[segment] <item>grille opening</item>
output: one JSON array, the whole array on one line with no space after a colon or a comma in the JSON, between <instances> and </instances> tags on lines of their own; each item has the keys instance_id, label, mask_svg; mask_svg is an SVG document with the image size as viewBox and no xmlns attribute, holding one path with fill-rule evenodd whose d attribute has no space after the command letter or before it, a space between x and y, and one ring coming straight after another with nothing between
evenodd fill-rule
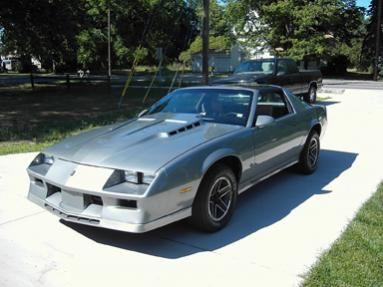
<instances>
[{"instance_id":1,"label":"grille opening","mask_svg":"<svg viewBox=\"0 0 383 287\"><path fill-rule=\"evenodd\" d=\"M84 194L84 200L85 206L89 206L90 204L94 204L102 206L103 204L102 198L99 196L92 195L88 194Z\"/></svg>"},{"instance_id":2,"label":"grille opening","mask_svg":"<svg viewBox=\"0 0 383 287\"><path fill-rule=\"evenodd\" d=\"M49 197L54 194L58 192L61 192L61 188L58 187L48 183L46 184L47 186L47 193L46 197Z\"/></svg>"},{"instance_id":3,"label":"grille opening","mask_svg":"<svg viewBox=\"0 0 383 287\"><path fill-rule=\"evenodd\" d=\"M137 201L133 200L119 199L117 201L117 205L122 207L131 208L137 208Z\"/></svg>"},{"instance_id":4,"label":"grille opening","mask_svg":"<svg viewBox=\"0 0 383 287\"><path fill-rule=\"evenodd\" d=\"M178 131L172 131L168 133L170 134L168 135L172 136L178 133L176 132Z\"/></svg>"},{"instance_id":5,"label":"grille opening","mask_svg":"<svg viewBox=\"0 0 383 287\"><path fill-rule=\"evenodd\" d=\"M81 223L98 225L100 222L100 220L91 218L81 217L78 216L65 214L65 213L47 204L44 204L45 208L51 212L65 219L73 221L77 221Z\"/></svg>"}]
</instances>

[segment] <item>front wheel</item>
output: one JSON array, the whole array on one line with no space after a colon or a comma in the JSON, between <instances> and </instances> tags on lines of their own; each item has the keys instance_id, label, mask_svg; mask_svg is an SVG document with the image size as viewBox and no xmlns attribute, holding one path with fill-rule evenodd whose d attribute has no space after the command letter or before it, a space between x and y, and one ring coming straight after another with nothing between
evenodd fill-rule
<instances>
[{"instance_id":1,"label":"front wheel","mask_svg":"<svg viewBox=\"0 0 383 287\"><path fill-rule=\"evenodd\" d=\"M316 131L312 131L308 137L304 147L301 153L299 162L298 162L297 166L300 172L304 174L312 174L317 168L319 158L320 148L320 141L318 133Z\"/></svg>"},{"instance_id":2,"label":"front wheel","mask_svg":"<svg viewBox=\"0 0 383 287\"><path fill-rule=\"evenodd\" d=\"M237 198L237 180L232 170L228 167L224 165L219 165L207 173L202 181L193 204L191 221L194 226L202 230L209 232L214 232L219 230L226 226L230 219L234 211Z\"/></svg>"},{"instance_id":3,"label":"front wheel","mask_svg":"<svg viewBox=\"0 0 383 287\"><path fill-rule=\"evenodd\" d=\"M317 97L317 88L313 85L311 85L307 94L305 95L304 96L304 101L308 103L312 104L316 103Z\"/></svg>"}]
</instances>

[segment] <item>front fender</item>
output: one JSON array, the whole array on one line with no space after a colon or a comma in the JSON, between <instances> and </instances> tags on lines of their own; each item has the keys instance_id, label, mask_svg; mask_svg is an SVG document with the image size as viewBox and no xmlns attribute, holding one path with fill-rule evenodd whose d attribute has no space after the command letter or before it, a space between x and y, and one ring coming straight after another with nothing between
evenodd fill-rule
<instances>
[{"instance_id":1,"label":"front fender","mask_svg":"<svg viewBox=\"0 0 383 287\"><path fill-rule=\"evenodd\" d=\"M233 156L238 158L234 149L228 148L222 148L211 153L207 156L202 165L201 175L202 174L203 176L201 177L203 177L210 167L220 160L226 157Z\"/></svg>"}]
</instances>

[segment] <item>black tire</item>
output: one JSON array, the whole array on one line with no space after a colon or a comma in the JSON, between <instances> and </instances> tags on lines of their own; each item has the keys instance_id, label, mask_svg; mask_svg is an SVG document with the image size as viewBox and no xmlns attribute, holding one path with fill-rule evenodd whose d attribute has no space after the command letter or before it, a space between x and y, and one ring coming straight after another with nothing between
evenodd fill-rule
<instances>
[{"instance_id":1,"label":"black tire","mask_svg":"<svg viewBox=\"0 0 383 287\"><path fill-rule=\"evenodd\" d=\"M305 144L300 156L300 159L297 165L298 171L302 173L308 175L314 173L317 168L319 159L320 149L320 141L318 133L316 131L312 131L308 137ZM314 155L313 148L315 144L316 146L315 154L315 158L314 160Z\"/></svg>"},{"instance_id":2,"label":"black tire","mask_svg":"<svg viewBox=\"0 0 383 287\"><path fill-rule=\"evenodd\" d=\"M312 104L316 103L317 99L317 89L315 85L310 85L310 87L307 94L304 95L304 101L310 104Z\"/></svg>"},{"instance_id":3,"label":"black tire","mask_svg":"<svg viewBox=\"0 0 383 287\"><path fill-rule=\"evenodd\" d=\"M212 169L206 174L201 183L193 203L192 210L191 223L198 229L208 232L215 232L226 226L230 220L234 212L237 199L237 192L238 186L237 181L232 169L225 165L218 165ZM227 211L223 212L220 208L216 208L221 203L216 203L215 200L220 201L221 199L228 205ZM231 188L231 192L222 199L220 196L227 192L223 190L230 185L227 189ZM220 193L218 190L221 186L223 191ZM218 187L218 189L213 190Z\"/></svg>"}]
</instances>

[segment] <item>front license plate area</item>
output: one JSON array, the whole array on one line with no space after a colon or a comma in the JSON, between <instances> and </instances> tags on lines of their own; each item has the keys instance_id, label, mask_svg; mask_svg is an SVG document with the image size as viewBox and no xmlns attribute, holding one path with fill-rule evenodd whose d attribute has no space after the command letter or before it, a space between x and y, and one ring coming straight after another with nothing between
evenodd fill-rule
<instances>
[{"instance_id":1,"label":"front license plate area","mask_svg":"<svg viewBox=\"0 0 383 287\"><path fill-rule=\"evenodd\" d=\"M84 197L82 193L78 193L70 191L62 190L61 192L62 196L62 200L61 205L62 208L69 211L71 210L76 211L80 211L84 210L85 206Z\"/></svg>"}]
</instances>

